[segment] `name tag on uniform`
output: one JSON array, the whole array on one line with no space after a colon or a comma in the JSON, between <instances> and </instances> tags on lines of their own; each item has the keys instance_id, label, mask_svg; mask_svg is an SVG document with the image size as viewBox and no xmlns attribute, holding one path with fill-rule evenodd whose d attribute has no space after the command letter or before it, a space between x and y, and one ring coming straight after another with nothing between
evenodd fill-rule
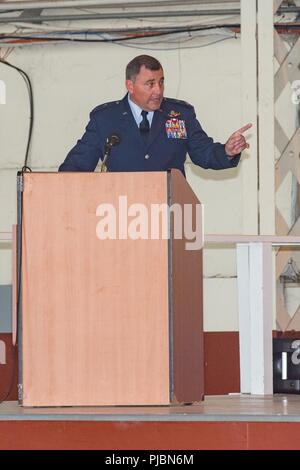
<instances>
[{"instance_id":1,"label":"name tag on uniform","mask_svg":"<svg viewBox=\"0 0 300 470\"><path fill-rule=\"evenodd\" d=\"M187 133L185 125L185 121L173 118L166 121L165 125L167 136L170 139L187 139Z\"/></svg>"}]
</instances>

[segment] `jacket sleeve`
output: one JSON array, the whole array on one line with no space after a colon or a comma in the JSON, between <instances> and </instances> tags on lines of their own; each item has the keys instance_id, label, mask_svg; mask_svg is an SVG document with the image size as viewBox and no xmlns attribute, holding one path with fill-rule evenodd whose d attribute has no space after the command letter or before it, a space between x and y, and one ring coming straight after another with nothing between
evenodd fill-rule
<instances>
[{"instance_id":1,"label":"jacket sleeve","mask_svg":"<svg viewBox=\"0 0 300 470\"><path fill-rule=\"evenodd\" d=\"M103 143L97 119L93 111L90 115L90 120L83 136L71 150L68 154L64 162L59 166L59 171L72 172L72 171L91 172L95 170L99 159L102 159Z\"/></svg>"},{"instance_id":2,"label":"jacket sleeve","mask_svg":"<svg viewBox=\"0 0 300 470\"><path fill-rule=\"evenodd\" d=\"M240 154L233 158L228 157L225 151L225 145L219 143L215 143L205 132L196 118L194 108L191 109L191 117L188 122L188 152L193 162L198 165L206 169L212 169L217 170L233 168L237 166L240 160Z\"/></svg>"}]
</instances>

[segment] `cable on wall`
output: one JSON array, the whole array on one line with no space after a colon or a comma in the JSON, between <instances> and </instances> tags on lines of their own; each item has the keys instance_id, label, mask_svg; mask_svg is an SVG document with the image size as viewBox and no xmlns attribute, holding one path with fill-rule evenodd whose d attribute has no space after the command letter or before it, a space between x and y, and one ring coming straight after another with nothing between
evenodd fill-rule
<instances>
[{"instance_id":1,"label":"cable on wall","mask_svg":"<svg viewBox=\"0 0 300 470\"><path fill-rule=\"evenodd\" d=\"M28 91L30 107L30 116L29 121L30 119L29 127L27 144L26 148L24 164L22 168L22 172L31 171L31 169L28 165L28 160L30 147L32 136L33 127L34 119L34 110L33 93L31 81L29 77L25 71L16 66L11 64L5 60L0 59L0 63L1 63L17 71L22 77L25 82Z\"/></svg>"}]
</instances>

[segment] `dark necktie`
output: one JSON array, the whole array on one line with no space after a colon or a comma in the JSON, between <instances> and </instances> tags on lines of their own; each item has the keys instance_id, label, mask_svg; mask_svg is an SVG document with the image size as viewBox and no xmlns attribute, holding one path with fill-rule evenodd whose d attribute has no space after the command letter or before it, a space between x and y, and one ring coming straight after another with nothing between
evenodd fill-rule
<instances>
[{"instance_id":1,"label":"dark necktie","mask_svg":"<svg viewBox=\"0 0 300 470\"><path fill-rule=\"evenodd\" d=\"M143 110L141 113L143 119L142 120L139 126L139 127L141 134L145 141L147 141L149 135L150 127L149 122L147 118L148 112Z\"/></svg>"}]
</instances>

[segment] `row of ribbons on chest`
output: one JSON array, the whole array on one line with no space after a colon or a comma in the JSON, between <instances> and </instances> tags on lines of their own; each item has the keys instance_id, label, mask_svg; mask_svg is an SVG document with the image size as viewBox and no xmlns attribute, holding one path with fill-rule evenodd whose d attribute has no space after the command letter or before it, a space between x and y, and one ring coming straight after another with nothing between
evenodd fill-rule
<instances>
[{"instance_id":1,"label":"row of ribbons on chest","mask_svg":"<svg viewBox=\"0 0 300 470\"><path fill-rule=\"evenodd\" d=\"M170 118L165 124L166 132L168 139L187 139L187 133L185 125L185 121L176 119L177 118ZM140 132L143 139L147 142L149 135L150 128L150 124L147 117L148 112L143 110L141 113L142 119L139 126Z\"/></svg>"}]
</instances>

